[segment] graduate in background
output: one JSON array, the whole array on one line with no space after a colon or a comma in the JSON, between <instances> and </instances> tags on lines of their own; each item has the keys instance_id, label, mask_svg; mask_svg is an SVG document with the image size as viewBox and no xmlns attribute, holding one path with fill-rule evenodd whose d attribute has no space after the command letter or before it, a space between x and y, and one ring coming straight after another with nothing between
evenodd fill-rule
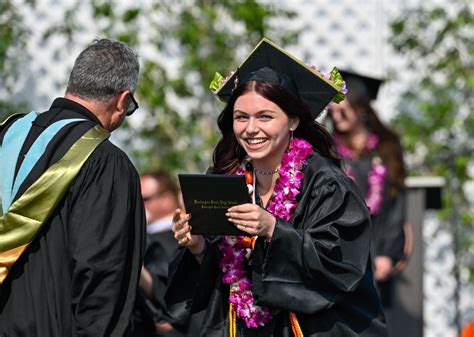
<instances>
[{"instance_id":1,"label":"graduate in background","mask_svg":"<svg viewBox=\"0 0 474 337\"><path fill-rule=\"evenodd\" d=\"M144 266L141 273L139 288L139 292L132 317L133 327L130 337L162 336L167 337L193 337L198 335L200 324L200 317L194 316L190 319L183 321L173 321L166 313L163 297L166 287L169 264L178 246L171 228L174 211L181 206L181 195L179 187L174 179L169 173L162 171L153 171L142 174L140 178L142 194L146 213L147 227L147 242L144 257Z\"/></svg>"},{"instance_id":2,"label":"graduate in background","mask_svg":"<svg viewBox=\"0 0 474 337\"><path fill-rule=\"evenodd\" d=\"M230 236L214 237L191 235L189 221L192 215L176 210L174 218L173 230L181 248L170 268L170 283L165 297L170 313L176 317L185 317L193 312L206 310L200 336L212 337L259 336L297 337L336 336L386 336L383 314L374 284L369 253L370 239L370 214L354 182L344 174L334 153L331 136L314 119L335 96L341 98L342 79L336 69L332 73L335 84L264 38L241 66L215 92L228 103L217 120L222 136L214 151L214 163L210 173L244 175L252 193L254 202L229 208L227 215L230 221L249 236Z\"/></svg>"},{"instance_id":3,"label":"graduate in background","mask_svg":"<svg viewBox=\"0 0 474 337\"><path fill-rule=\"evenodd\" d=\"M2 197L2 213L0 219L0 336L64 337L69 336L123 336L127 334L141 270L145 235L145 217L138 174L127 156L108 140L108 135L139 107L133 96L137 86L139 65L137 57L131 48L122 43L101 38L81 52L75 62L70 75L65 97L55 99L47 112L13 116L0 126L0 182Z\"/></svg>"},{"instance_id":4,"label":"graduate in background","mask_svg":"<svg viewBox=\"0 0 474 337\"><path fill-rule=\"evenodd\" d=\"M355 73L341 70L341 74L346 82L348 91L346 100L338 104L331 104L329 114L333 127L333 134L338 152L345 162L345 170L348 175L355 180L370 210L372 219L372 239L371 252L374 263L374 275L377 282L384 307L389 308L392 302L394 268L397 263L405 259L404 250L404 229L406 209L406 196L404 183L405 177L405 170L399 137L382 123L371 105L371 101L375 99L382 81Z\"/></svg>"}]
</instances>

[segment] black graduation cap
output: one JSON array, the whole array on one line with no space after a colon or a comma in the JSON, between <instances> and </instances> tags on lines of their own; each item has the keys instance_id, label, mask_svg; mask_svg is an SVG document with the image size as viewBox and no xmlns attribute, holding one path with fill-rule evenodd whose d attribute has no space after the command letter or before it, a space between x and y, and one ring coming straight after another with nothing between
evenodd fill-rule
<instances>
[{"instance_id":1,"label":"black graduation cap","mask_svg":"<svg viewBox=\"0 0 474 337\"><path fill-rule=\"evenodd\" d=\"M378 94L380 86L383 82L383 80L370 77L366 76L347 70L339 70L346 83L348 93L353 92L367 97L371 100L375 100Z\"/></svg>"},{"instance_id":2,"label":"black graduation cap","mask_svg":"<svg viewBox=\"0 0 474 337\"><path fill-rule=\"evenodd\" d=\"M294 95L302 99L315 117L325 108L339 91L336 85L327 80L317 71L288 53L266 38L263 38L230 78L214 93L223 100L227 101L236 87L243 83L253 80L279 84Z\"/></svg>"}]
</instances>

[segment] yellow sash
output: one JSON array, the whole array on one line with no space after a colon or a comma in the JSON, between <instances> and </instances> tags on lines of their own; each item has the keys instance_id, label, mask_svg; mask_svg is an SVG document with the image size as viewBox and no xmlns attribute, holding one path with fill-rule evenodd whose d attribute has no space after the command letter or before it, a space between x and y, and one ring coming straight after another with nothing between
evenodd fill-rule
<instances>
[{"instance_id":1,"label":"yellow sash","mask_svg":"<svg viewBox=\"0 0 474 337\"><path fill-rule=\"evenodd\" d=\"M75 178L86 160L98 145L109 136L109 132L98 125L89 130L73 144L64 156L47 170L12 204L7 213L0 216L0 284L2 284L12 266L32 241L43 225L49 218Z\"/></svg>"}]
</instances>

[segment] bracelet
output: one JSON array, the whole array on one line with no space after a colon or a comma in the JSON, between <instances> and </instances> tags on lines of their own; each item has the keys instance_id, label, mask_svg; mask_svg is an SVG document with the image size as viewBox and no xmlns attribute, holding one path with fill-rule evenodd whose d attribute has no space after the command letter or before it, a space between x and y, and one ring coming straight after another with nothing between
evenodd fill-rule
<instances>
[{"instance_id":1,"label":"bracelet","mask_svg":"<svg viewBox=\"0 0 474 337\"><path fill-rule=\"evenodd\" d=\"M207 240L203 238L204 242L204 244L203 248L200 252L196 253L194 253L190 251L193 256L196 257L200 257L204 256L207 250L208 246Z\"/></svg>"}]
</instances>

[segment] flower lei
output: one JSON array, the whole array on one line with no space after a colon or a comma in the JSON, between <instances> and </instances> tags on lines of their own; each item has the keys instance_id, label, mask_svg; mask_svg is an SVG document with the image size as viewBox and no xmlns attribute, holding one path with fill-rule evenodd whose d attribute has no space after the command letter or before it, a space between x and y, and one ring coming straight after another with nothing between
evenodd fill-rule
<instances>
[{"instance_id":1,"label":"flower lei","mask_svg":"<svg viewBox=\"0 0 474 337\"><path fill-rule=\"evenodd\" d=\"M222 282L230 285L231 294L228 301L234 306L237 316L244 320L247 327L254 328L265 325L272 318L272 314L268 308L259 306L255 304L251 288L251 281L248 277L246 268L251 255L252 251L248 244L245 236L224 236L220 243L220 248L222 255L220 266L223 272ZM292 211L296 208L297 204L296 197L300 193L301 183L304 175L301 171L307 163L306 158L314 152L311 146L306 140L293 138L290 143L287 152L283 155L280 168L278 169L279 177L276 183L272 198L267 209L270 213L287 221L291 218ZM241 175L245 175L246 172L244 168L240 167L235 174Z\"/></svg>"},{"instance_id":2,"label":"flower lei","mask_svg":"<svg viewBox=\"0 0 474 337\"><path fill-rule=\"evenodd\" d=\"M382 162L381 158L377 156L372 159L372 167L368 174L368 180L369 186L367 194L365 197L365 201L372 215L378 214L383 203L384 181L387 174L387 168ZM337 138L336 137L337 147L337 152L344 158L350 160L354 160L354 155L352 151ZM371 133L368 138L367 142L364 149L366 151L371 151L375 149L379 142L379 137L375 134ZM352 167L348 166L345 170L346 174L355 181L355 176Z\"/></svg>"}]
</instances>

